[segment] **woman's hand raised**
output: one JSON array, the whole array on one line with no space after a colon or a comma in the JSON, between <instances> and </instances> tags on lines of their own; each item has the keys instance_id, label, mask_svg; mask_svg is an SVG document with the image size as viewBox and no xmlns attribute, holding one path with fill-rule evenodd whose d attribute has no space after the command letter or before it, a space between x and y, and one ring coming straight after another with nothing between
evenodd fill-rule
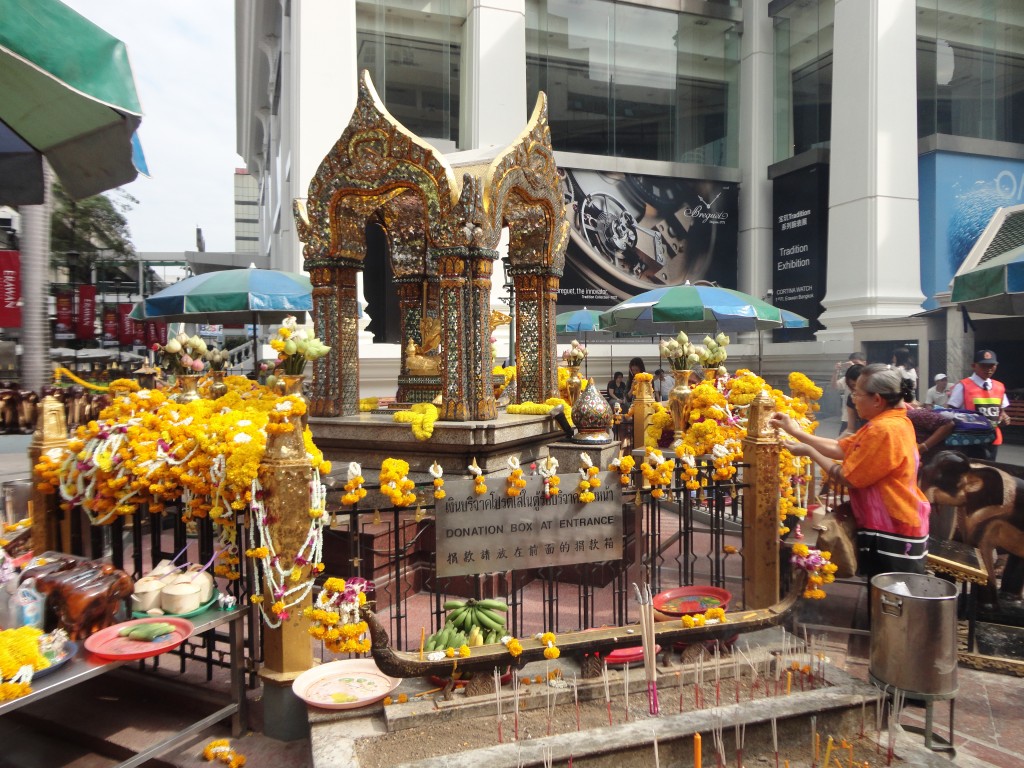
<instances>
[{"instance_id":1,"label":"woman's hand raised","mask_svg":"<svg viewBox=\"0 0 1024 768\"><path fill-rule=\"evenodd\" d=\"M803 432L796 421L790 415L778 412L772 415L769 421L770 426L784 431L791 435L795 435Z\"/></svg>"}]
</instances>

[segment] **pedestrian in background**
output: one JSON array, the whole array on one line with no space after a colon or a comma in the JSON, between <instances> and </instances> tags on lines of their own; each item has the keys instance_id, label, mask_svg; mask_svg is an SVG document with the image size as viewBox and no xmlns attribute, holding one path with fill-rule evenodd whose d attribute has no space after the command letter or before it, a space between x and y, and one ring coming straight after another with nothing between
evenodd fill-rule
<instances>
[{"instance_id":1,"label":"pedestrian in background","mask_svg":"<svg viewBox=\"0 0 1024 768\"><path fill-rule=\"evenodd\" d=\"M968 457L991 461L996 461L998 446L1002 444L1002 435L1000 425L1009 424L1010 419L1006 411L1009 405L1004 385L993 378L998 364L997 355L991 350L983 349L976 352L972 366L973 372L971 376L960 381L952 389L947 402L948 407L981 413L992 423L996 433L995 439L991 445L964 446L963 451Z\"/></svg>"},{"instance_id":2,"label":"pedestrian in background","mask_svg":"<svg viewBox=\"0 0 1024 768\"><path fill-rule=\"evenodd\" d=\"M945 408L950 394L947 377L945 373L940 373L935 375L934 380L934 385L928 389L924 399L923 404L932 408Z\"/></svg>"},{"instance_id":3,"label":"pedestrian in background","mask_svg":"<svg viewBox=\"0 0 1024 768\"><path fill-rule=\"evenodd\" d=\"M848 382L846 374L849 368L854 365L864 366L866 358L860 353L856 352L850 354L846 362L836 362L830 386L836 391L840 400L840 414L841 422L839 428L840 437L847 431L848 423L848 414L853 411L852 405L848 402L850 393L852 389L852 383ZM852 379L855 381L856 375Z\"/></svg>"},{"instance_id":4,"label":"pedestrian in background","mask_svg":"<svg viewBox=\"0 0 1024 768\"><path fill-rule=\"evenodd\" d=\"M652 384L655 400L659 402L667 401L670 393L675 384L674 379L671 375L666 374L664 370L660 368L655 371Z\"/></svg>"},{"instance_id":5,"label":"pedestrian in background","mask_svg":"<svg viewBox=\"0 0 1024 768\"><path fill-rule=\"evenodd\" d=\"M904 347L898 347L893 352L891 364L895 367L901 378L909 380L913 383L914 395L916 399L918 388L918 375L916 370L915 363L908 348Z\"/></svg>"}]
</instances>

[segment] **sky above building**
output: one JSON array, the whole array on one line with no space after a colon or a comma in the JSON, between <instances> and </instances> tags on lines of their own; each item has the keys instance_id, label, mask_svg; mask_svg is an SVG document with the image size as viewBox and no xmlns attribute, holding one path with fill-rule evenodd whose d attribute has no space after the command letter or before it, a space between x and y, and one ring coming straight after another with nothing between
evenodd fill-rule
<instances>
[{"instance_id":1,"label":"sky above building","mask_svg":"<svg viewBox=\"0 0 1024 768\"><path fill-rule=\"evenodd\" d=\"M236 151L233 1L212 0L63 0L70 7L126 44L143 112L139 135L151 176L140 178L121 188L139 200L127 214L132 240L138 251L183 251L196 249L196 228L201 226L208 251L234 251L233 175L236 168L245 166Z\"/></svg>"}]
</instances>

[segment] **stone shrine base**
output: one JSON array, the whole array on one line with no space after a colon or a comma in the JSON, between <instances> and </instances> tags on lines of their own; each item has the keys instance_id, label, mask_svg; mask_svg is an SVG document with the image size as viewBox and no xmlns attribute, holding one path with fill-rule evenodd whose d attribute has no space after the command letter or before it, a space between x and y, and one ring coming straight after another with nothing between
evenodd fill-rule
<instances>
[{"instance_id":1,"label":"stone shrine base","mask_svg":"<svg viewBox=\"0 0 1024 768\"><path fill-rule=\"evenodd\" d=\"M602 678L578 680L579 669L572 659L533 663L515 672L517 678L534 677L533 684L521 687L517 742L511 685L502 686L502 720L500 741L494 693L469 696L459 690L446 699L433 680L406 679L392 695L407 694L407 703L378 704L344 713L308 708L314 768L382 768L395 765L416 768L473 765L506 768L551 764L611 768L648 768L655 764L655 739L660 764L687 768L693 765L693 733L703 736L703 766L716 765L713 731L720 730L728 766L737 765L737 726L743 729L742 765L774 765L772 718L776 720L780 765L787 759L791 768L810 768L813 758L812 717L823 754L827 738L847 739L853 750L832 750L845 768L850 758L876 766L886 765L887 728L875 729L875 707L881 692L823 661L817 687L802 692L796 684L786 695L786 674L767 696L763 680L751 691L751 669L740 664L741 684L734 683L734 659L726 652L720 667L721 684L716 685L713 658L704 657L704 695L711 700L704 708L694 709L694 662L660 659L658 685L661 715L650 717L642 667L609 670L612 726L609 722ZM922 736L898 731L892 765L953 766L949 759L924 748ZM745 644L778 634L771 630L744 637L745 658L757 665L778 646ZM556 689L542 682L557 667L568 684ZM578 681L578 709L574 700L573 682ZM629 704L623 696L626 679L629 683ZM720 687L719 707L714 706L715 691ZM733 690L741 691L737 705Z\"/></svg>"},{"instance_id":2,"label":"stone shrine base","mask_svg":"<svg viewBox=\"0 0 1024 768\"><path fill-rule=\"evenodd\" d=\"M310 417L309 424L315 443L332 463L356 461L368 467L379 467L386 457L400 458L408 462L412 473L423 473L436 461L441 464L447 476L462 476L467 474L467 466L475 460L485 473L508 472L508 459L514 456L526 465L548 455L548 444L565 437L553 418L547 416L513 415L501 412L495 421L435 422L433 436L427 441L419 441L413 436L410 425L393 421L393 412L370 412L346 417Z\"/></svg>"}]
</instances>

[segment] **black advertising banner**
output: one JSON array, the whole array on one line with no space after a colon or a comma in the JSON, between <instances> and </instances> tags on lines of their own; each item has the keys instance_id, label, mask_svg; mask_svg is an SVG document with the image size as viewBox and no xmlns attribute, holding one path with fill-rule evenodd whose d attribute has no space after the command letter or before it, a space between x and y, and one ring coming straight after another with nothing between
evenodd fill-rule
<instances>
[{"instance_id":1,"label":"black advertising banner","mask_svg":"<svg viewBox=\"0 0 1024 768\"><path fill-rule=\"evenodd\" d=\"M810 320L810 328L775 330L772 335L775 341L813 340L815 330L824 327L817 321L823 310L821 304L826 288L828 199L829 169L827 165L815 164L775 178L773 182L773 247L772 252L773 296L772 303L781 309L792 311Z\"/></svg>"},{"instance_id":2,"label":"black advertising banner","mask_svg":"<svg viewBox=\"0 0 1024 768\"><path fill-rule=\"evenodd\" d=\"M564 272L558 293L559 311L580 307L605 308L654 288L710 279L727 288L737 287L737 184L723 182L573 169L560 169L562 192L571 225Z\"/></svg>"}]
</instances>

